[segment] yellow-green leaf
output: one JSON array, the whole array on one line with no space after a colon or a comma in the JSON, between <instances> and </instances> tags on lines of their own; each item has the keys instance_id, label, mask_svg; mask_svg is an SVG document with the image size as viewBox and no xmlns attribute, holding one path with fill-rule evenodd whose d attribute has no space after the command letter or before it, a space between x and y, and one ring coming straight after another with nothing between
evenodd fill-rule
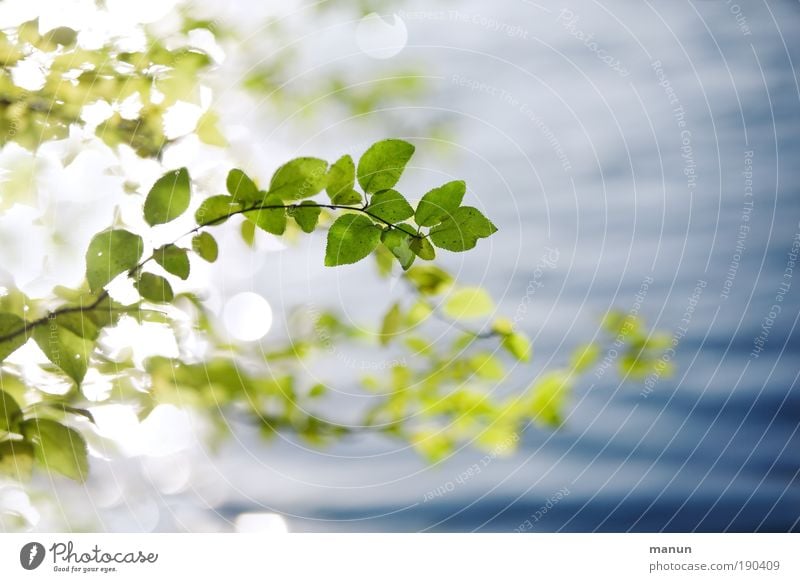
<instances>
[{"instance_id":1,"label":"yellow-green leaf","mask_svg":"<svg viewBox=\"0 0 800 582\"><path fill-rule=\"evenodd\" d=\"M444 311L446 315L454 319L476 318L485 316L490 314L495 308L494 303L491 297L485 289L478 287L463 287L453 292L447 299L444 305Z\"/></svg>"}]
</instances>

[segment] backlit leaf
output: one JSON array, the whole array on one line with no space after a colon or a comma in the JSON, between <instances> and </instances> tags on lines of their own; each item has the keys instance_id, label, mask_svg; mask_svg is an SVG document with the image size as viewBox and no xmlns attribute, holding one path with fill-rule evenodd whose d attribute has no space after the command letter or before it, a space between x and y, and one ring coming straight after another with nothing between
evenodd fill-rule
<instances>
[{"instance_id":1,"label":"backlit leaf","mask_svg":"<svg viewBox=\"0 0 800 582\"><path fill-rule=\"evenodd\" d=\"M189 172L185 167L178 170L171 171L159 178L148 193L144 206L144 215L148 224L155 225L170 222L185 212L189 205L191 196Z\"/></svg>"}]
</instances>

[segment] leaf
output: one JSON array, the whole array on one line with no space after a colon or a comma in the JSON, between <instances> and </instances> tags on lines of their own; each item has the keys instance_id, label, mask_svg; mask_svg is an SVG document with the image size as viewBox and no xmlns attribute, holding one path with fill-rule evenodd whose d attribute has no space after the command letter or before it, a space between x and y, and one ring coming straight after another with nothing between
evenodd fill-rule
<instances>
[{"instance_id":1,"label":"leaf","mask_svg":"<svg viewBox=\"0 0 800 582\"><path fill-rule=\"evenodd\" d=\"M192 242L192 248L199 256L208 262L212 263L216 261L218 257L218 246L216 240L212 235L206 232L203 232L193 237Z\"/></svg>"},{"instance_id":2,"label":"leaf","mask_svg":"<svg viewBox=\"0 0 800 582\"><path fill-rule=\"evenodd\" d=\"M279 168L274 174L270 183L269 194L284 200L295 200L307 198L316 195L325 187L327 180L327 161L310 157L302 157L290 161Z\"/></svg>"},{"instance_id":3,"label":"leaf","mask_svg":"<svg viewBox=\"0 0 800 582\"><path fill-rule=\"evenodd\" d=\"M255 225L252 221L246 220L241 223L240 232L242 239L249 247L253 247L255 243Z\"/></svg>"},{"instance_id":4,"label":"leaf","mask_svg":"<svg viewBox=\"0 0 800 582\"><path fill-rule=\"evenodd\" d=\"M184 280L187 279L190 273L190 265L187 250L179 247L173 244L168 244L154 251L154 258L157 263L168 272Z\"/></svg>"},{"instance_id":5,"label":"leaf","mask_svg":"<svg viewBox=\"0 0 800 582\"><path fill-rule=\"evenodd\" d=\"M532 396L528 405L531 417L546 425L556 427L561 426L563 419L563 408L571 387L569 380L560 372L552 372L540 379L532 388Z\"/></svg>"},{"instance_id":6,"label":"leaf","mask_svg":"<svg viewBox=\"0 0 800 582\"><path fill-rule=\"evenodd\" d=\"M371 200L368 209L370 214L379 218L386 222L394 224L411 217L414 213L413 209L404 197L396 191L391 189L382 191L374 195Z\"/></svg>"},{"instance_id":7,"label":"leaf","mask_svg":"<svg viewBox=\"0 0 800 582\"><path fill-rule=\"evenodd\" d=\"M16 315L8 313L0 313L0 338L19 332L24 329L25 325L24 321ZM0 362L4 361L10 355L19 348L26 343L27 339L26 333L22 332L12 338L0 341Z\"/></svg>"},{"instance_id":8,"label":"leaf","mask_svg":"<svg viewBox=\"0 0 800 582\"><path fill-rule=\"evenodd\" d=\"M435 260L435 250L433 246L426 237L417 237L412 240L410 246L411 251L417 256L424 260Z\"/></svg>"},{"instance_id":9,"label":"leaf","mask_svg":"<svg viewBox=\"0 0 800 582\"><path fill-rule=\"evenodd\" d=\"M594 343L590 343L583 346L578 347L573 353L571 360L571 365L576 372L582 372L586 370L596 363L600 356L601 352L600 347Z\"/></svg>"},{"instance_id":10,"label":"leaf","mask_svg":"<svg viewBox=\"0 0 800 582\"><path fill-rule=\"evenodd\" d=\"M514 356L518 360L522 362L526 362L530 361L532 352L532 344L526 335L518 332L513 332L501 338L501 346Z\"/></svg>"},{"instance_id":11,"label":"leaf","mask_svg":"<svg viewBox=\"0 0 800 582\"><path fill-rule=\"evenodd\" d=\"M226 180L226 186L228 191L233 198L238 201L258 202L262 200L263 196L254 182L240 169L232 169L229 173Z\"/></svg>"},{"instance_id":12,"label":"leaf","mask_svg":"<svg viewBox=\"0 0 800 582\"><path fill-rule=\"evenodd\" d=\"M364 191L368 193L374 193L392 188L397 184L408 162L415 151L415 147L410 143L396 139L388 139L373 144L360 158L357 171L358 181Z\"/></svg>"},{"instance_id":13,"label":"leaf","mask_svg":"<svg viewBox=\"0 0 800 582\"><path fill-rule=\"evenodd\" d=\"M91 292L95 292L101 289L119 274L132 269L137 266L142 255L143 249L142 237L121 229L103 231L96 235L90 243L86 255L86 275Z\"/></svg>"},{"instance_id":14,"label":"leaf","mask_svg":"<svg viewBox=\"0 0 800 582\"><path fill-rule=\"evenodd\" d=\"M8 475L15 479L20 480L29 478L32 472L34 456L34 447L29 443L17 440L9 440L0 443L0 475Z\"/></svg>"},{"instance_id":15,"label":"leaf","mask_svg":"<svg viewBox=\"0 0 800 582\"><path fill-rule=\"evenodd\" d=\"M415 258L415 254L411 251L412 237L404 232L396 228L384 230L381 236L382 242L398 260L404 270L409 269Z\"/></svg>"},{"instance_id":16,"label":"leaf","mask_svg":"<svg viewBox=\"0 0 800 582\"><path fill-rule=\"evenodd\" d=\"M279 208L262 208L257 210L245 212L245 217L263 230L272 234L281 235L285 232L287 221L287 215L286 208L283 208L284 203L282 199L277 196L270 194L263 200L263 206L282 206Z\"/></svg>"},{"instance_id":17,"label":"leaf","mask_svg":"<svg viewBox=\"0 0 800 582\"><path fill-rule=\"evenodd\" d=\"M470 358L469 362L476 375L481 378L489 380L502 380L505 376L505 370L501 361L489 352L480 352Z\"/></svg>"},{"instance_id":18,"label":"leaf","mask_svg":"<svg viewBox=\"0 0 800 582\"><path fill-rule=\"evenodd\" d=\"M6 392L0 390L0 433L5 432L17 432L17 428L22 419L21 409L14 398Z\"/></svg>"},{"instance_id":19,"label":"leaf","mask_svg":"<svg viewBox=\"0 0 800 582\"><path fill-rule=\"evenodd\" d=\"M33 333L33 337L37 344L51 362L60 369L80 386L87 372L89 359L94 347L94 341L78 336L67 329L57 324L57 320L50 320L48 326L38 326Z\"/></svg>"},{"instance_id":20,"label":"leaf","mask_svg":"<svg viewBox=\"0 0 800 582\"><path fill-rule=\"evenodd\" d=\"M402 319L402 313L399 303L394 303L384 316L379 337L381 345L384 346L388 345L392 340L399 330Z\"/></svg>"},{"instance_id":21,"label":"leaf","mask_svg":"<svg viewBox=\"0 0 800 582\"><path fill-rule=\"evenodd\" d=\"M490 236L498 230L478 209L470 207L459 207L453 214L431 229L429 236L434 245L444 249L456 252L460 252L474 248L478 239Z\"/></svg>"},{"instance_id":22,"label":"leaf","mask_svg":"<svg viewBox=\"0 0 800 582\"><path fill-rule=\"evenodd\" d=\"M229 144L219 128L219 116L213 111L208 109L199 119L195 131L199 139L206 144L220 147L224 147Z\"/></svg>"},{"instance_id":23,"label":"leaf","mask_svg":"<svg viewBox=\"0 0 800 582\"><path fill-rule=\"evenodd\" d=\"M169 222L183 214L189 206L191 195L190 180L188 171L185 167L174 171L170 171L156 181L148 194L144 204L144 217L148 224L152 226Z\"/></svg>"},{"instance_id":24,"label":"leaf","mask_svg":"<svg viewBox=\"0 0 800 582\"><path fill-rule=\"evenodd\" d=\"M434 265L420 265L410 268L406 274L406 278L410 280L420 293L427 295L436 295L445 291L453 284L453 278L446 271Z\"/></svg>"},{"instance_id":25,"label":"leaf","mask_svg":"<svg viewBox=\"0 0 800 582\"><path fill-rule=\"evenodd\" d=\"M356 263L370 254L375 248L379 242L382 230L364 215L346 214L337 219L332 225L328 233L325 261L325 266L335 266Z\"/></svg>"},{"instance_id":26,"label":"leaf","mask_svg":"<svg viewBox=\"0 0 800 582\"><path fill-rule=\"evenodd\" d=\"M202 225L209 226L222 224L234 213L241 211L242 205L231 196L225 195L216 195L205 199L195 213L195 220L198 225Z\"/></svg>"},{"instance_id":27,"label":"leaf","mask_svg":"<svg viewBox=\"0 0 800 582\"><path fill-rule=\"evenodd\" d=\"M349 206L361 204L363 201L362 195L355 190L350 190L336 195L332 200L333 203L337 205Z\"/></svg>"},{"instance_id":28,"label":"leaf","mask_svg":"<svg viewBox=\"0 0 800 582\"><path fill-rule=\"evenodd\" d=\"M336 200L341 200L343 196L347 196L354 192L355 176L355 165L350 155L344 155L331 166L328 172L326 191L331 200L335 203L340 204L344 203ZM359 202L361 199L361 195L357 193Z\"/></svg>"},{"instance_id":29,"label":"leaf","mask_svg":"<svg viewBox=\"0 0 800 582\"><path fill-rule=\"evenodd\" d=\"M298 208L296 207L290 210L290 212L295 221L302 230L307 233L310 233L314 231L317 225L321 211L320 206L313 202L309 201L303 201Z\"/></svg>"},{"instance_id":30,"label":"leaf","mask_svg":"<svg viewBox=\"0 0 800 582\"><path fill-rule=\"evenodd\" d=\"M136 284L136 287L142 297L149 301L157 303L167 303L172 302L174 298L174 294L170 284L164 277L146 272L141 274Z\"/></svg>"},{"instance_id":31,"label":"leaf","mask_svg":"<svg viewBox=\"0 0 800 582\"><path fill-rule=\"evenodd\" d=\"M459 289L451 294L447 299L444 305L443 310L448 317L455 319L464 319L469 318L482 317L490 314L495 308L494 303L491 297L485 289L478 287L465 287Z\"/></svg>"},{"instance_id":32,"label":"leaf","mask_svg":"<svg viewBox=\"0 0 800 582\"><path fill-rule=\"evenodd\" d=\"M22 423L22 432L26 439L33 444L36 459L48 470L57 472L78 481L84 481L88 475L88 450L85 440L78 432L55 421L41 418L27 420Z\"/></svg>"},{"instance_id":33,"label":"leaf","mask_svg":"<svg viewBox=\"0 0 800 582\"><path fill-rule=\"evenodd\" d=\"M415 215L415 222L420 226L434 226L455 212L459 207L462 201L466 191L466 185L464 181L452 181L442 186L434 189L425 194L419 203Z\"/></svg>"}]
</instances>

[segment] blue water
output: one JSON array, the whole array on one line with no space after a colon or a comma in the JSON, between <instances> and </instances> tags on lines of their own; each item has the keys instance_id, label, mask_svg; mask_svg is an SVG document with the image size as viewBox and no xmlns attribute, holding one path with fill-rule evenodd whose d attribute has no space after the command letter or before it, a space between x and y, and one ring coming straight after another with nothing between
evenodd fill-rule
<instances>
[{"instance_id":1,"label":"blue water","mask_svg":"<svg viewBox=\"0 0 800 582\"><path fill-rule=\"evenodd\" d=\"M471 198L497 222L500 232L473 252L445 259L464 282L486 284L501 301L501 311L514 314L546 248L558 249L557 267L545 269L522 326L536 341L536 363L513 371L504 387L523 388L540 370L563 363L572 347L593 337L599 317L610 308L633 309L642 282L652 278L639 312L649 324L672 334L686 327L677 348L675 376L660 378L648 395L640 383L591 374L577 385L563 429L527 428L517 455L493 460L461 484L456 478L484 456L468 447L441 464L429 467L412 452L377 438L347 442L319 453L286 440L263 448L244 430L222 456L218 469L232 476L232 493L215 509L226 518L243 511L268 510L286 514L291 529L301 531L761 531L800 530L800 400L797 323L800 312L800 281L787 256L800 229L800 92L794 67L800 60L800 11L796 3L569 3L570 16L520 1L507 3L422 4L403 15L409 43L392 63L423 64L432 90L421 102L369 114L367 124L395 127L401 136L418 139L420 153L411 180L429 186L455 176L467 179ZM354 267L339 277L312 268L306 255L318 242L287 252L261 287L286 303L345 304L348 317L377 316L396 293L371 280L368 268ZM341 57L356 82L379 78L384 64L357 52L348 44ZM342 149L335 136L358 134L364 120L334 119L305 145L326 144ZM447 122L454 129L443 172L442 152L415 127L424 119ZM699 284L697 304L687 324L680 323ZM768 317L762 352L752 354ZM334 360L325 372L347 377ZM627 76L600 61L609 56ZM742 224L748 228L738 251L736 243ZM426 494L439 488L445 492L426 501ZM590 33L597 46L580 41ZM291 261L304 261L300 274ZM782 310L769 320L773 304Z\"/></svg>"}]
</instances>

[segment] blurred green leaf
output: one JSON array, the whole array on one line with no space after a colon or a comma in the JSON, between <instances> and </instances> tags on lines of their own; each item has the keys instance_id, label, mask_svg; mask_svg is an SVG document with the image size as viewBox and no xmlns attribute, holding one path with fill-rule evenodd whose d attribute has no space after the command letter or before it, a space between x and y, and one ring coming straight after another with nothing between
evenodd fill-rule
<instances>
[{"instance_id":1,"label":"blurred green leaf","mask_svg":"<svg viewBox=\"0 0 800 582\"><path fill-rule=\"evenodd\" d=\"M20 407L12 396L4 391L0 390L0 433L5 432L17 432L17 429L22 419L22 415Z\"/></svg>"},{"instance_id":2,"label":"blurred green leaf","mask_svg":"<svg viewBox=\"0 0 800 582\"><path fill-rule=\"evenodd\" d=\"M16 480L24 480L30 478L32 471L34 456L34 448L30 443L17 440L8 440L0 443L0 475L6 475Z\"/></svg>"},{"instance_id":3,"label":"blurred green leaf","mask_svg":"<svg viewBox=\"0 0 800 582\"><path fill-rule=\"evenodd\" d=\"M519 332L512 332L501 339L501 345L518 360L522 362L526 362L530 361L532 353L532 345L527 336Z\"/></svg>"},{"instance_id":4,"label":"blurred green leaf","mask_svg":"<svg viewBox=\"0 0 800 582\"><path fill-rule=\"evenodd\" d=\"M11 354L27 342L27 338L25 333L20 333L25 327L24 321L19 317L13 314L7 313L0 313L0 337L4 337L15 333L19 334L12 338L0 341L0 362L4 361Z\"/></svg>"},{"instance_id":5,"label":"blurred green leaf","mask_svg":"<svg viewBox=\"0 0 800 582\"><path fill-rule=\"evenodd\" d=\"M399 331L402 319L402 312L399 303L394 303L384 316L379 337L381 345L386 346L392 341Z\"/></svg>"},{"instance_id":6,"label":"blurred green leaf","mask_svg":"<svg viewBox=\"0 0 800 582\"><path fill-rule=\"evenodd\" d=\"M448 317L455 319L461 319L481 317L488 315L494 310L495 306L491 297L485 289L478 287L463 287L453 292L446 300L443 310Z\"/></svg>"}]
</instances>

